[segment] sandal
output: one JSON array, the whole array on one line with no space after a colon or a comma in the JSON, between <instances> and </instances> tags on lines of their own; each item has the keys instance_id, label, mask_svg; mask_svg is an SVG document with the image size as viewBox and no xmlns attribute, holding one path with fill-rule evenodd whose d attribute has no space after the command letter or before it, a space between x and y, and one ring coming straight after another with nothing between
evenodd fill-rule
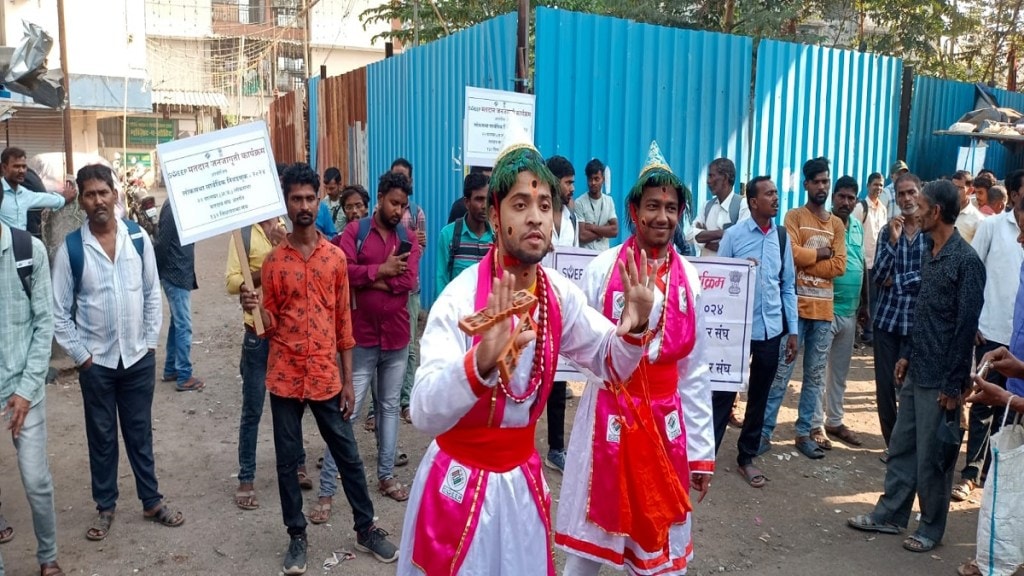
<instances>
[{"instance_id":1,"label":"sandal","mask_svg":"<svg viewBox=\"0 0 1024 576\"><path fill-rule=\"evenodd\" d=\"M6 543L11 541L14 537L14 529L8 523L5 517L0 513L0 544Z\"/></svg>"},{"instance_id":2,"label":"sandal","mask_svg":"<svg viewBox=\"0 0 1024 576\"><path fill-rule=\"evenodd\" d=\"M957 572L958 576L983 576L981 571L975 560L972 560L968 562L963 564L958 568Z\"/></svg>"},{"instance_id":3,"label":"sandal","mask_svg":"<svg viewBox=\"0 0 1024 576\"><path fill-rule=\"evenodd\" d=\"M913 534L904 540L902 544L903 548L909 551L917 553L923 553L931 551L937 546L937 542L926 537L917 534Z\"/></svg>"},{"instance_id":4,"label":"sandal","mask_svg":"<svg viewBox=\"0 0 1024 576\"><path fill-rule=\"evenodd\" d=\"M363 427L365 431L370 432L376 432L376 424L375 417L371 416L366 419Z\"/></svg>"},{"instance_id":5,"label":"sandal","mask_svg":"<svg viewBox=\"0 0 1024 576\"><path fill-rule=\"evenodd\" d=\"M97 516L87 530L86 535L87 539L93 541L101 541L107 537L114 518L114 510L99 512Z\"/></svg>"},{"instance_id":6,"label":"sandal","mask_svg":"<svg viewBox=\"0 0 1024 576\"><path fill-rule=\"evenodd\" d=\"M762 471L750 464L738 467L737 471L746 481L752 488L762 488L768 480Z\"/></svg>"},{"instance_id":7,"label":"sandal","mask_svg":"<svg viewBox=\"0 0 1024 576\"><path fill-rule=\"evenodd\" d=\"M177 527L182 525L185 521L183 514L179 511L170 509L166 504L161 503L156 510L150 513L144 510L144 519L155 522L167 527Z\"/></svg>"},{"instance_id":8,"label":"sandal","mask_svg":"<svg viewBox=\"0 0 1024 576\"><path fill-rule=\"evenodd\" d=\"M951 499L956 502L962 502L969 499L974 489L977 488L977 484L971 479L963 479L953 487L951 494Z\"/></svg>"},{"instance_id":9,"label":"sandal","mask_svg":"<svg viewBox=\"0 0 1024 576\"><path fill-rule=\"evenodd\" d=\"M200 391L205 388L205 383L201 380L193 377L184 383L176 385L176 390L179 392Z\"/></svg>"},{"instance_id":10,"label":"sandal","mask_svg":"<svg viewBox=\"0 0 1024 576\"><path fill-rule=\"evenodd\" d=\"M407 423L412 423L411 412L410 407L405 407L401 409L401 418Z\"/></svg>"},{"instance_id":11,"label":"sandal","mask_svg":"<svg viewBox=\"0 0 1024 576\"><path fill-rule=\"evenodd\" d=\"M836 427L825 426L825 431L827 435L836 439L848 445L855 447L860 447L863 443L861 439L849 428L844 424Z\"/></svg>"},{"instance_id":12,"label":"sandal","mask_svg":"<svg viewBox=\"0 0 1024 576\"><path fill-rule=\"evenodd\" d=\"M53 561L40 565L40 576L65 576L64 572L56 561Z\"/></svg>"},{"instance_id":13,"label":"sandal","mask_svg":"<svg viewBox=\"0 0 1024 576\"><path fill-rule=\"evenodd\" d=\"M319 501L313 508L309 516L310 522L314 524L324 524L330 520L332 507L332 502L320 503Z\"/></svg>"},{"instance_id":14,"label":"sandal","mask_svg":"<svg viewBox=\"0 0 1024 576\"><path fill-rule=\"evenodd\" d=\"M409 461L409 456L405 453L399 453L395 460L394 467L402 467L408 465Z\"/></svg>"},{"instance_id":15,"label":"sandal","mask_svg":"<svg viewBox=\"0 0 1024 576\"><path fill-rule=\"evenodd\" d=\"M255 492L254 488L249 490L237 490L234 497L235 501L235 505L240 509L248 511L259 509L259 504L255 496Z\"/></svg>"},{"instance_id":16,"label":"sandal","mask_svg":"<svg viewBox=\"0 0 1024 576\"><path fill-rule=\"evenodd\" d=\"M796 448L806 457L813 460L824 458L825 455L820 446L808 437L805 436L796 438Z\"/></svg>"},{"instance_id":17,"label":"sandal","mask_svg":"<svg viewBox=\"0 0 1024 576\"><path fill-rule=\"evenodd\" d=\"M297 473L298 478L300 487L303 490L311 490L313 487L313 482L308 476L304 468L300 468Z\"/></svg>"},{"instance_id":18,"label":"sandal","mask_svg":"<svg viewBox=\"0 0 1024 576\"><path fill-rule=\"evenodd\" d=\"M409 495L408 491L395 477L389 477L380 481L379 490L381 494L390 498L398 502L403 502L409 499Z\"/></svg>"},{"instance_id":19,"label":"sandal","mask_svg":"<svg viewBox=\"0 0 1024 576\"><path fill-rule=\"evenodd\" d=\"M832 450L833 446L823 429L819 428L812 431L809 438L823 450Z\"/></svg>"},{"instance_id":20,"label":"sandal","mask_svg":"<svg viewBox=\"0 0 1024 576\"><path fill-rule=\"evenodd\" d=\"M169 382L177 382L177 373L166 373L161 376L161 381L166 383Z\"/></svg>"},{"instance_id":21,"label":"sandal","mask_svg":"<svg viewBox=\"0 0 1024 576\"><path fill-rule=\"evenodd\" d=\"M870 514L862 514L847 520L848 527L867 532L874 532L886 534L899 534L902 529L894 524L876 522Z\"/></svg>"}]
</instances>

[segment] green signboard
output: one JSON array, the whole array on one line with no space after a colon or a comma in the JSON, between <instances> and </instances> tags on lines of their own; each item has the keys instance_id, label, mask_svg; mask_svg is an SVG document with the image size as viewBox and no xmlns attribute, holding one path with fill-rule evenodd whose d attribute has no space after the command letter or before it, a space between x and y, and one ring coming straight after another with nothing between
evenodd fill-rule
<instances>
[{"instance_id":1,"label":"green signboard","mask_svg":"<svg viewBox=\"0 0 1024 576\"><path fill-rule=\"evenodd\" d=\"M148 168L152 168L152 157L150 153L138 153L128 152L125 157L125 165L128 167L133 167L137 166Z\"/></svg>"},{"instance_id":2,"label":"green signboard","mask_svg":"<svg viewBox=\"0 0 1024 576\"><path fill-rule=\"evenodd\" d=\"M158 144L174 140L175 134L174 121L160 118L150 118L128 117L127 122L127 146L154 147Z\"/></svg>"}]
</instances>

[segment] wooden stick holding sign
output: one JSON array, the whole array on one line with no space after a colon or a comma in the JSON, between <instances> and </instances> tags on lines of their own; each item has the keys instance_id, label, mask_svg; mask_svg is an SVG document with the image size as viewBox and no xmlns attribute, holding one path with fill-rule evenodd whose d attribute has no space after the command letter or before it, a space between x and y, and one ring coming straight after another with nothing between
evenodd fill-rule
<instances>
[{"instance_id":1,"label":"wooden stick holding sign","mask_svg":"<svg viewBox=\"0 0 1024 576\"><path fill-rule=\"evenodd\" d=\"M234 230L232 233L233 242L245 285L251 290L255 291L257 288L254 283L250 267L248 264L248 255L244 246L242 235L240 230ZM265 327L262 319L262 315L257 308L251 315L253 319L255 331L257 335L262 336L265 332Z\"/></svg>"},{"instance_id":2,"label":"wooden stick holding sign","mask_svg":"<svg viewBox=\"0 0 1024 576\"><path fill-rule=\"evenodd\" d=\"M266 125L259 121L158 145L157 150L168 194L173 210L181 244L186 245L228 232L232 234L245 285L255 289L240 229L282 215L286 210ZM253 315L257 334L263 334L265 328L259 313Z\"/></svg>"}]
</instances>

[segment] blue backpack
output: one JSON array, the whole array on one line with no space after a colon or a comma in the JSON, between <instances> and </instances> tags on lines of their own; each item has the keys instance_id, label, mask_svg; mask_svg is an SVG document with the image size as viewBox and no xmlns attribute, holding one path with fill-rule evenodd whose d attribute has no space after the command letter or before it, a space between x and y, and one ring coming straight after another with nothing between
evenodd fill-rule
<instances>
[{"instance_id":1,"label":"blue backpack","mask_svg":"<svg viewBox=\"0 0 1024 576\"><path fill-rule=\"evenodd\" d=\"M76 297L79 293L85 263L84 244L81 228L66 235L65 242L74 282L74 293ZM121 220L126 226L135 249L142 259L145 245L142 237L146 234L136 222L128 219Z\"/></svg>"}]
</instances>

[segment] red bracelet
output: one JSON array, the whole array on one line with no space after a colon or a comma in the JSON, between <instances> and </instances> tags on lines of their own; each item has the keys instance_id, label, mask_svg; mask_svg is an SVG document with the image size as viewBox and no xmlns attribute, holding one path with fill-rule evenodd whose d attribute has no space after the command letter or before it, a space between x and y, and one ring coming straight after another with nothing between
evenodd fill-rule
<instances>
[{"instance_id":1,"label":"red bracelet","mask_svg":"<svg viewBox=\"0 0 1024 576\"><path fill-rule=\"evenodd\" d=\"M464 358L464 368L471 390L477 397L481 397L490 393L492 390L484 384L478 374L475 363L475 352L477 347L473 346L466 354Z\"/></svg>"}]
</instances>

